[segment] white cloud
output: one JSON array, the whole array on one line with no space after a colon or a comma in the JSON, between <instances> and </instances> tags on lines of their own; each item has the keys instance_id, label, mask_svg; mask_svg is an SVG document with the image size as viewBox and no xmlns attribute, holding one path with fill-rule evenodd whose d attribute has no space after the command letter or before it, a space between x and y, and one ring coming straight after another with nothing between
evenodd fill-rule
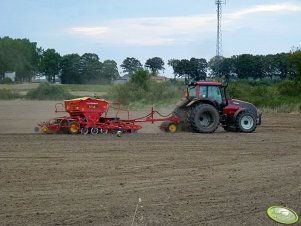
<instances>
[{"instance_id":1,"label":"white cloud","mask_svg":"<svg viewBox=\"0 0 301 226\"><path fill-rule=\"evenodd\" d=\"M246 9L236 12L229 14L228 16L232 18L235 17L240 17L251 14L260 13L271 13L286 12L284 13L291 12L300 12L301 10L301 4L295 4L288 2L282 2L284 3L269 4L263 5L259 5Z\"/></svg>"},{"instance_id":2,"label":"white cloud","mask_svg":"<svg viewBox=\"0 0 301 226\"><path fill-rule=\"evenodd\" d=\"M97 36L108 33L109 32L109 28L107 27L73 27L75 28L71 28L71 30L72 32L88 36Z\"/></svg>"},{"instance_id":3,"label":"white cloud","mask_svg":"<svg viewBox=\"0 0 301 226\"><path fill-rule=\"evenodd\" d=\"M160 17L138 18L115 20L109 21L105 26L93 27L88 27L80 26L69 29L73 35L90 38L94 42L101 42L109 44L129 46L157 46L170 45L190 42L194 40L202 41L202 39L211 38L215 35L216 23L216 17L215 13L195 16L169 17ZM241 18L248 15L264 13L265 14L269 13L296 12L301 12L301 4L297 3L283 2L285 3L259 5L224 15L224 22L227 23L238 24ZM258 14L256 18L261 17Z\"/></svg>"},{"instance_id":4,"label":"white cloud","mask_svg":"<svg viewBox=\"0 0 301 226\"><path fill-rule=\"evenodd\" d=\"M114 20L110 22L104 27L75 27L70 29L71 33L81 36L86 36L98 41L123 45L153 46L170 45L179 41L183 42L187 42L193 34L201 32L206 32L215 24L215 15L177 17L161 17L139 18L132 19Z\"/></svg>"}]
</instances>

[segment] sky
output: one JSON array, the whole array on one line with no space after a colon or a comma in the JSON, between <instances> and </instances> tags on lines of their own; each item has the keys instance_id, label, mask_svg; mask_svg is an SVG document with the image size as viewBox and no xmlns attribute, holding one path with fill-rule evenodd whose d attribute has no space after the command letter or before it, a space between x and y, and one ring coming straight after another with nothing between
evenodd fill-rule
<instances>
[{"instance_id":1,"label":"sky","mask_svg":"<svg viewBox=\"0 0 301 226\"><path fill-rule=\"evenodd\" d=\"M44 49L52 48L62 55L74 53L82 54L87 53L96 53L102 61L109 59L114 60L120 65L126 57L136 57L143 65L147 59L154 57L160 57L166 62L164 75L172 78L172 70L167 65L168 59L188 59L192 57L210 59L216 55L216 27L217 21L215 0L79 0L1 0L0 27L0 37L8 36L12 38L26 38ZM292 48L301 46L301 0L228 0L222 6L222 54L226 57L241 54L274 54L282 52L290 52Z\"/></svg>"}]
</instances>

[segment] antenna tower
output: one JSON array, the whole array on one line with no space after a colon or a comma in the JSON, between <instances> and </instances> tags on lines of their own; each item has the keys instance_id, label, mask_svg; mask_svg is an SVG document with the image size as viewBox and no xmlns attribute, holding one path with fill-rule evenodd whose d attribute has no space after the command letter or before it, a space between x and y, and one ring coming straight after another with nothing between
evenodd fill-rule
<instances>
[{"instance_id":1,"label":"antenna tower","mask_svg":"<svg viewBox=\"0 0 301 226\"><path fill-rule=\"evenodd\" d=\"M222 17L222 4L226 4L226 0L216 0L217 10L217 34L216 51L216 56L217 70L217 74L220 75L220 68L222 52L222 31L221 27Z\"/></svg>"}]
</instances>

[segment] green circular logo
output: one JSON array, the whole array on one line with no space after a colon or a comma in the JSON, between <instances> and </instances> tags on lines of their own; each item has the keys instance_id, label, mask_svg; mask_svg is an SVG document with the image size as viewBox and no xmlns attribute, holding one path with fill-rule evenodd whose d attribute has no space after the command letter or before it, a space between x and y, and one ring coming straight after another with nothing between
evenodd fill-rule
<instances>
[{"instance_id":1,"label":"green circular logo","mask_svg":"<svg viewBox=\"0 0 301 226\"><path fill-rule=\"evenodd\" d=\"M267 215L273 220L279 223L286 224L293 224L297 222L298 221L298 217L297 213L290 209L286 207L280 206L273 206L267 209Z\"/></svg>"}]
</instances>

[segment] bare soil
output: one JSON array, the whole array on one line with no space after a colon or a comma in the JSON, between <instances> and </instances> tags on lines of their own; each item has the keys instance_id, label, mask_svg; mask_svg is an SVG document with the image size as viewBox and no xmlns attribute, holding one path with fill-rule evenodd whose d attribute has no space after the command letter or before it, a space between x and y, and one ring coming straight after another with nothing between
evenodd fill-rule
<instances>
[{"instance_id":1,"label":"bare soil","mask_svg":"<svg viewBox=\"0 0 301 226\"><path fill-rule=\"evenodd\" d=\"M56 116L53 112L53 102L25 101L0 101L0 225L131 225L137 206L137 211L134 220L134 225L270 225L280 225L267 218L266 209L272 205L283 205L291 208L301 215L301 114L267 114L263 116L263 125L252 134L228 133L220 129L213 134L180 133L170 134L159 131L157 125L143 124L144 128L141 132L134 134L124 134L119 138L115 134L97 135L53 135L33 134L33 128L36 123ZM143 115L147 111L133 112L134 116Z\"/></svg>"}]
</instances>

